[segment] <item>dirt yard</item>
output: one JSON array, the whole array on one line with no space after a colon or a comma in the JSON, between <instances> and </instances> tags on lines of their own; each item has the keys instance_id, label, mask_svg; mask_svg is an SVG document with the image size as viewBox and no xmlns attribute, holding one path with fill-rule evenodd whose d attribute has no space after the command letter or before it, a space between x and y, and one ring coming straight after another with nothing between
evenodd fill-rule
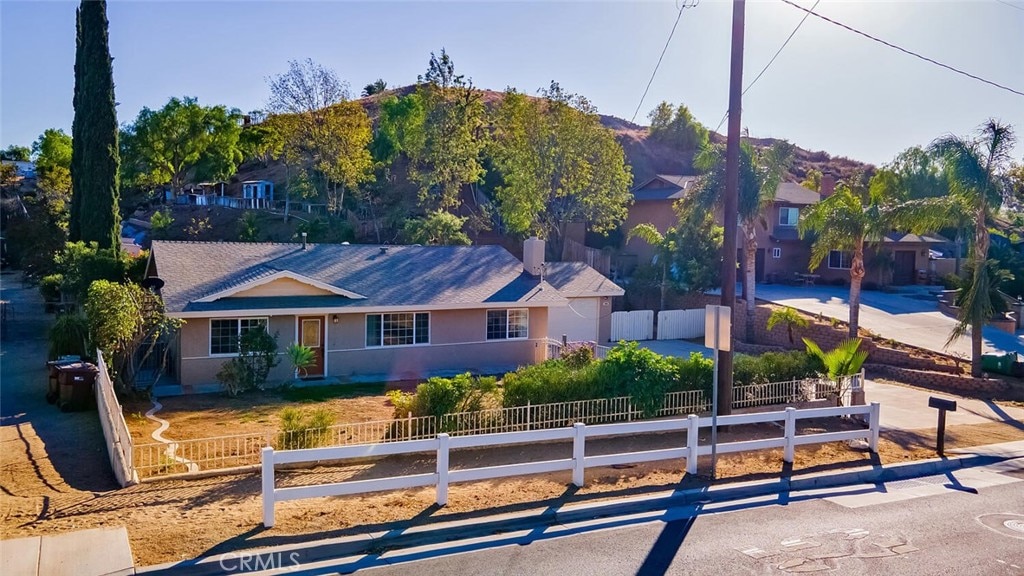
<instances>
[{"instance_id":1,"label":"dirt yard","mask_svg":"<svg viewBox=\"0 0 1024 576\"><path fill-rule=\"evenodd\" d=\"M701 485L702 478L686 476L679 462L660 462L617 469L605 468L588 470L585 488L572 489L568 472L451 486L448 506L439 510L433 503L433 488L367 495L279 503L276 527L268 531L261 527L260 481L257 473L204 479L151 481L120 490L82 489L69 486L44 457L45 447L33 444L34 462L15 465L5 462L3 475L2 526L4 538L108 526L127 525L137 564L148 565L190 558L204 554L296 542L302 534L326 538L390 528L600 500ZM842 443L797 448L793 474L804 474L879 463L885 464L932 456L933 439L923 433L884 434L877 457ZM384 459L341 468L319 468L279 473L279 486L369 478L432 469L433 458L426 455ZM720 482L751 480L775 477L783 471L781 450L722 456L719 465ZM452 452L453 468L485 466L525 459L541 452L568 456L568 445L524 445L507 451L471 450ZM1024 431L1010 424L993 423L949 428L948 444L950 448L1024 439ZM647 436L611 439L587 454L654 447L658 442L681 439ZM737 428L719 435L722 441L780 435L778 429L768 425ZM16 440L4 436L3 450L6 455ZM702 459L701 470L705 472L710 464Z\"/></svg>"},{"instance_id":2,"label":"dirt yard","mask_svg":"<svg viewBox=\"0 0 1024 576\"><path fill-rule=\"evenodd\" d=\"M298 388L282 391L251 392L234 398L221 394L201 394L160 399L163 408L155 415L171 423L164 435L168 439L181 440L250 433L275 432L279 429L279 413L287 406L307 406L326 409L333 413L337 424L392 419L394 407L384 395L385 385L381 384L349 385ZM134 441L142 444L155 442L150 435L159 425L143 415L154 406L147 400L133 400L123 403L125 417Z\"/></svg>"}]
</instances>

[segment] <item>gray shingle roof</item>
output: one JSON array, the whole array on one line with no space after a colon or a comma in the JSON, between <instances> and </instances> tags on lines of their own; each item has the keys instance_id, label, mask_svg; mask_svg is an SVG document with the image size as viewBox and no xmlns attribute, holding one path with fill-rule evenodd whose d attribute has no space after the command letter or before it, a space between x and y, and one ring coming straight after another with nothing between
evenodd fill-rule
<instances>
[{"instance_id":1,"label":"gray shingle roof","mask_svg":"<svg viewBox=\"0 0 1024 576\"><path fill-rule=\"evenodd\" d=\"M544 279L553 286L565 297L572 297L578 295L623 295L625 291L593 268L582 262L548 262L546 266Z\"/></svg>"},{"instance_id":2,"label":"gray shingle roof","mask_svg":"<svg viewBox=\"0 0 1024 576\"><path fill-rule=\"evenodd\" d=\"M781 182L776 191L776 201L799 205L809 205L814 204L820 201L820 194L814 191L804 187L799 184L790 182Z\"/></svg>"},{"instance_id":3,"label":"gray shingle roof","mask_svg":"<svg viewBox=\"0 0 1024 576\"><path fill-rule=\"evenodd\" d=\"M920 235L895 231L886 234L882 241L886 243L946 243L950 241L939 234L928 234Z\"/></svg>"},{"instance_id":4,"label":"gray shingle roof","mask_svg":"<svg viewBox=\"0 0 1024 576\"><path fill-rule=\"evenodd\" d=\"M168 313L238 309L240 305L264 308L420 306L427 305L465 305L495 303L536 303L565 304L565 298L547 277L544 282L523 272L522 263L501 246L434 247L430 246L388 246L385 253L376 245L310 244L305 251L300 244L153 241L152 256L158 274L166 283L161 291ZM282 270L366 297L353 299L333 295L315 296L230 297L208 302L196 301L277 274ZM567 291L567 296L589 287L612 296L620 294L622 290L585 264L567 266L550 262L550 272Z\"/></svg>"},{"instance_id":5,"label":"gray shingle roof","mask_svg":"<svg viewBox=\"0 0 1024 576\"><path fill-rule=\"evenodd\" d=\"M664 174L657 174L656 176L644 182L633 189L634 201L640 201L663 200L674 200L684 197L689 190L694 186L698 179L698 176L671 175ZM665 185L663 187L642 189L656 180L664 181Z\"/></svg>"}]
</instances>

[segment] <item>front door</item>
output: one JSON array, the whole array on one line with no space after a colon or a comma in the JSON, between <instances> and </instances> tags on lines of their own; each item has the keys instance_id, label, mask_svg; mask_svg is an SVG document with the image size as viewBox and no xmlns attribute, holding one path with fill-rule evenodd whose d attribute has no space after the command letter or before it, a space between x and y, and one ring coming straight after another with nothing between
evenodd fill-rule
<instances>
[{"instance_id":1,"label":"front door","mask_svg":"<svg viewBox=\"0 0 1024 576\"><path fill-rule=\"evenodd\" d=\"M894 251L893 274L893 285L908 285L915 283L916 273L916 251Z\"/></svg>"},{"instance_id":2,"label":"front door","mask_svg":"<svg viewBox=\"0 0 1024 576\"><path fill-rule=\"evenodd\" d=\"M300 376L311 378L318 378L324 376L324 317L300 317L297 319L300 344L313 349L315 360L313 365L307 368L304 372L300 371Z\"/></svg>"},{"instance_id":3,"label":"front door","mask_svg":"<svg viewBox=\"0 0 1024 576\"><path fill-rule=\"evenodd\" d=\"M764 248L757 248L755 254L755 282L760 283L764 282L765 274L766 253Z\"/></svg>"}]
</instances>

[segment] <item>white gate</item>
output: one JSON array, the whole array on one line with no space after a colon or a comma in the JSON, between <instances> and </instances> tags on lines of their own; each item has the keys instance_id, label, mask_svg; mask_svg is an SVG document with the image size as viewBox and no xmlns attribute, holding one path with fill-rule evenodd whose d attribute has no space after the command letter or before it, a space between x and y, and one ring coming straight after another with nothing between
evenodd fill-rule
<instances>
[{"instance_id":1,"label":"white gate","mask_svg":"<svg viewBox=\"0 0 1024 576\"><path fill-rule=\"evenodd\" d=\"M657 333L657 340L698 338L704 336L705 330L705 309L692 309L690 310L667 310L658 312Z\"/></svg>"},{"instance_id":2,"label":"white gate","mask_svg":"<svg viewBox=\"0 0 1024 576\"><path fill-rule=\"evenodd\" d=\"M652 340L654 336L653 322L655 317L652 309L627 312L612 312L611 317L611 341L616 342L623 340Z\"/></svg>"}]
</instances>

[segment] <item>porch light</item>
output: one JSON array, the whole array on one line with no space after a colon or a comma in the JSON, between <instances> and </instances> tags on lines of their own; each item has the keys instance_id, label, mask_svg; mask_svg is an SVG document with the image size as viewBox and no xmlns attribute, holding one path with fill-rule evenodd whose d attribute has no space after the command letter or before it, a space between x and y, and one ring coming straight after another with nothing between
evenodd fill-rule
<instances>
[{"instance_id":1,"label":"porch light","mask_svg":"<svg viewBox=\"0 0 1024 576\"><path fill-rule=\"evenodd\" d=\"M339 317L337 314L333 314L335 315L332 315L331 320L332 324L338 324L339 322Z\"/></svg>"}]
</instances>

